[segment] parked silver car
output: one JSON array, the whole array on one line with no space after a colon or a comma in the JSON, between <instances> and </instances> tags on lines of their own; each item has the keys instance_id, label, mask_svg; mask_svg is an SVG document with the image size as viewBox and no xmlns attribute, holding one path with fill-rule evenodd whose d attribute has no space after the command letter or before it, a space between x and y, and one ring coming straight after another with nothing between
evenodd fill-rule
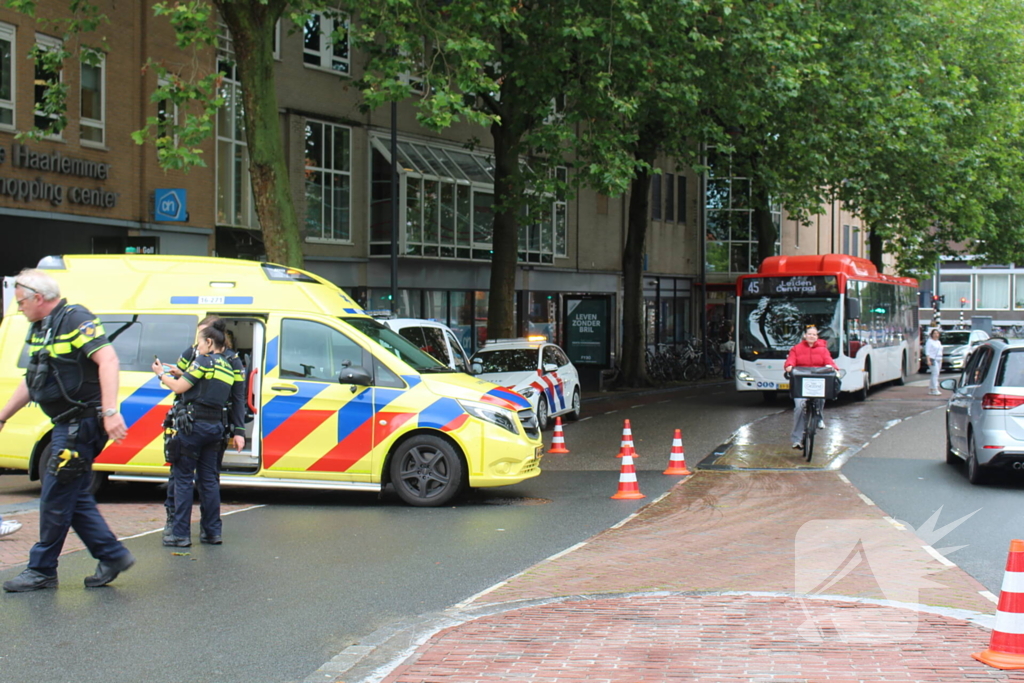
<instances>
[{"instance_id":1,"label":"parked silver car","mask_svg":"<svg viewBox=\"0 0 1024 683\"><path fill-rule=\"evenodd\" d=\"M954 392L947 403L946 420L946 459L948 463L957 463L962 459L966 460L968 480L973 484L984 483L989 474L999 469L1024 470L1024 341L992 339L974 348L959 378L942 380L940 387Z\"/></svg>"}]
</instances>

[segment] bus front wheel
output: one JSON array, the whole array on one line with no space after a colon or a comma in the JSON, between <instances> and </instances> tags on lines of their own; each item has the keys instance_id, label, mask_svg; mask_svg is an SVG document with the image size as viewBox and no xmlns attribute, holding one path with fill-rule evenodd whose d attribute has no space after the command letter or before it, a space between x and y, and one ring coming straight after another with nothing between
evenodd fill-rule
<instances>
[{"instance_id":1,"label":"bus front wheel","mask_svg":"<svg viewBox=\"0 0 1024 683\"><path fill-rule=\"evenodd\" d=\"M855 396L858 401L862 401L867 399L871 384L871 372L870 365L866 363L863 373L863 386L859 390L855 392Z\"/></svg>"}]
</instances>

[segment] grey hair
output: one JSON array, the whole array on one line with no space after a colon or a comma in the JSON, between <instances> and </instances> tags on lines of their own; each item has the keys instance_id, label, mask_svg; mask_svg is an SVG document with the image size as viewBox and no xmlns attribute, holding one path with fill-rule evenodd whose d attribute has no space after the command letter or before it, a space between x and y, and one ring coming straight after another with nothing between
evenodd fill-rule
<instances>
[{"instance_id":1,"label":"grey hair","mask_svg":"<svg viewBox=\"0 0 1024 683\"><path fill-rule=\"evenodd\" d=\"M28 291L40 294L45 301L52 301L60 298L60 290L59 285L55 279L49 274L39 269L27 268L21 271L15 279L15 285Z\"/></svg>"}]
</instances>

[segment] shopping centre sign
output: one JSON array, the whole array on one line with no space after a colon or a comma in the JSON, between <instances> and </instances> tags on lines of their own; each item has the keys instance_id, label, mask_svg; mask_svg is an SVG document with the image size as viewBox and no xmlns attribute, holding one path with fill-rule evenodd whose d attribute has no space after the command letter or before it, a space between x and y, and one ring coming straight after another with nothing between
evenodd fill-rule
<instances>
[{"instance_id":1,"label":"shopping centre sign","mask_svg":"<svg viewBox=\"0 0 1024 683\"><path fill-rule=\"evenodd\" d=\"M59 151L40 152L14 141L9 149L0 146L0 196L30 203L44 200L55 207L63 205L65 200L72 204L107 209L116 207L119 194L100 187L86 187L74 184L63 184L43 179L39 174L34 177L11 177L2 172L7 163L12 170L35 172L100 181L108 181L113 165L66 155Z\"/></svg>"}]
</instances>

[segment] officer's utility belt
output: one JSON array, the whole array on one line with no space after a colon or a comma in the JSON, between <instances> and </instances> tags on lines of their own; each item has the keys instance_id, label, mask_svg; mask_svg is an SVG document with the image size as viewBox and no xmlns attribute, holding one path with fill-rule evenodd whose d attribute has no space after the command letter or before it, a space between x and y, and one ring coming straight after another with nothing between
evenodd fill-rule
<instances>
[{"instance_id":1,"label":"officer's utility belt","mask_svg":"<svg viewBox=\"0 0 1024 683\"><path fill-rule=\"evenodd\" d=\"M76 422L84 418L99 417L101 405L98 403L89 403L78 406L75 406L54 417L51 418L51 422L56 425L67 422Z\"/></svg>"},{"instance_id":2,"label":"officer's utility belt","mask_svg":"<svg viewBox=\"0 0 1024 683\"><path fill-rule=\"evenodd\" d=\"M224 420L225 414L223 407L213 407L197 403L189 404L188 409L195 421L206 422L215 422L219 423Z\"/></svg>"}]
</instances>

